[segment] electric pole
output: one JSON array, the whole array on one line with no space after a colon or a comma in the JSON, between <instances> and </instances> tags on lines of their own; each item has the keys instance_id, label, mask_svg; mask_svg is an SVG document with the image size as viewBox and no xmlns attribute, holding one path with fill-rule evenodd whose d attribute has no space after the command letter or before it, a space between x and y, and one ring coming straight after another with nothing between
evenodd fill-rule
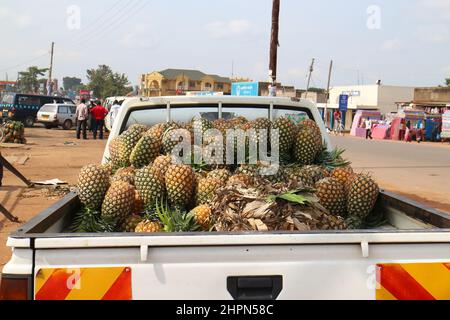
<instances>
[{"instance_id":1,"label":"electric pole","mask_svg":"<svg viewBox=\"0 0 450 320\"><path fill-rule=\"evenodd\" d=\"M49 76L47 90L47 94L50 95L51 95L52 91L52 73L53 65L54 47L54 42L52 42L51 49L51 57L49 71Z\"/></svg>"},{"instance_id":2,"label":"electric pole","mask_svg":"<svg viewBox=\"0 0 450 320\"><path fill-rule=\"evenodd\" d=\"M272 88L274 87L276 88L277 68L277 53L279 45L279 24L280 4L280 0L273 0L272 17L271 41L270 46L270 54L269 73L272 80ZM275 96L276 94L276 89L275 90Z\"/></svg>"},{"instance_id":3,"label":"electric pole","mask_svg":"<svg viewBox=\"0 0 450 320\"><path fill-rule=\"evenodd\" d=\"M331 60L329 70L327 86L326 97L326 102L324 112L324 119L326 125L328 122L328 104L330 96L330 90L331 76L333 65L333 60Z\"/></svg>"},{"instance_id":4,"label":"electric pole","mask_svg":"<svg viewBox=\"0 0 450 320\"><path fill-rule=\"evenodd\" d=\"M309 73L307 85L305 96L305 100L307 97L310 85L311 77L312 77L312 73L314 70L314 64L315 60L313 57L312 61L309 71Z\"/></svg>"}]
</instances>

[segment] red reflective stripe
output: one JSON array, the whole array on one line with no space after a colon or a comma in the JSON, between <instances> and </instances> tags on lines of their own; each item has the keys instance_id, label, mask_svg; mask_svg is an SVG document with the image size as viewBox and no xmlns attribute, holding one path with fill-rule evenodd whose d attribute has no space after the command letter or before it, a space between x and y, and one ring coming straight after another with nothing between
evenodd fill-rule
<instances>
[{"instance_id":1,"label":"red reflective stripe","mask_svg":"<svg viewBox=\"0 0 450 320\"><path fill-rule=\"evenodd\" d=\"M428 292L407 272L399 265L382 265L381 268L380 279L381 285L395 297L400 300L435 300L435 298Z\"/></svg>"},{"instance_id":2,"label":"red reflective stripe","mask_svg":"<svg viewBox=\"0 0 450 320\"><path fill-rule=\"evenodd\" d=\"M131 275L131 268L125 268L110 288L103 297L102 300L132 300Z\"/></svg>"},{"instance_id":3,"label":"red reflective stripe","mask_svg":"<svg viewBox=\"0 0 450 320\"><path fill-rule=\"evenodd\" d=\"M66 269L56 269L42 287L36 294L35 299L38 300L64 300L70 292L72 290L68 288L67 283L68 279L73 275L70 273L68 273Z\"/></svg>"}]
</instances>

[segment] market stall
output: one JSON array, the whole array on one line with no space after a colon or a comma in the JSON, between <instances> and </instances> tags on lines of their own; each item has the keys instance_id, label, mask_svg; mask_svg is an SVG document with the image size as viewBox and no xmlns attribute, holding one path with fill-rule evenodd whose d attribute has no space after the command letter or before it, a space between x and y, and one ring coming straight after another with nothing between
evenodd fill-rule
<instances>
[{"instance_id":1,"label":"market stall","mask_svg":"<svg viewBox=\"0 0 450 320\"><path fill-rule=\"evenodd\" d=\"M450 140L450 110L447 110L442 116L442 130L440 135L442 140Z\"/></svg>"},{"instance_id":2,"label":"market stall","mask_svg":"<svg viewBox=\"0 0 450 320\"><path fill-rule=\"evenodd\" d=\"M379 111L373 110L358 110L355 115L350 133L352 136L365 137L366 135L366 129L364 124L367 119L369 119L375 122L377 122L381 120L381 114Z\"/></svg>"}]
</instances>

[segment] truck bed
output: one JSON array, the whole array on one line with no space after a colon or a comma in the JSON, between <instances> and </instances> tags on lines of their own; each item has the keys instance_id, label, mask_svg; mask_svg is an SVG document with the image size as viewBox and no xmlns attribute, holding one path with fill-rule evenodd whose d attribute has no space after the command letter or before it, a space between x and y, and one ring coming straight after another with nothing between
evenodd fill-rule
<instances>
[{"instance_id":1,"label":"truck bed","mask_svg":"<svg viewBox=\"0 0 450 320\"><path fill-rule=\"evenodd\" d=\"M441 229L450 229L450 215L431 208L426 207L414 201L387 191L381 191L376 205L374 209L376 213L383 213L388 223L376 229L331 231L281 232L262 232L228 233L215 232L206 234L209 236L232 234L260 235L265 234L341 234L367 233L390 232L423 230L436 231L444 231ZM157 236L168 235L167 233L151 234L117 233L98 233L92 234L72 233L67 230L73 219L74 214L80 209L81 204L76 193L70 193L64 198L35 217L11 235L11 238L19 239L28 238L56 238L79 237L136 237ZM204 233L180 233L177 235L207 235Z\"/></svg>"}]
</instances>

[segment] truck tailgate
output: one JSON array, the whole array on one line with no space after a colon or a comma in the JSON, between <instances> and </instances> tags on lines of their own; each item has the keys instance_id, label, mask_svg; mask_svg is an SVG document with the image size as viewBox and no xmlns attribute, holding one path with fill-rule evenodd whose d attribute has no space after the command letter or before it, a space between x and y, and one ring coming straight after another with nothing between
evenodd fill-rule
<instances>
[{"instance_id":1,"label":"truck tailgate","mask_svg":"<svg viewBox=\"0 0 450 320\"><path fill-rule=\"evenodd\" d=\"M422 297L425 291L434 299L450 298L450 263L450 243L419 244L383 243L371 244L369 249L359 244L340 244L245 245L213 246L165 246L143 247L104 248L36 249L34 290L36 299L206 299L261 298L296 299L374 299ZM414 287L401 277L392 282L392 274L383 274L383 267L392 265L405 270L415 283ZM249 276L259 277L247 281ZM423 274L428 274L428 278L423 279ZM430 286L431 282L439 285Z\"/></svg>"}]
</instances>

